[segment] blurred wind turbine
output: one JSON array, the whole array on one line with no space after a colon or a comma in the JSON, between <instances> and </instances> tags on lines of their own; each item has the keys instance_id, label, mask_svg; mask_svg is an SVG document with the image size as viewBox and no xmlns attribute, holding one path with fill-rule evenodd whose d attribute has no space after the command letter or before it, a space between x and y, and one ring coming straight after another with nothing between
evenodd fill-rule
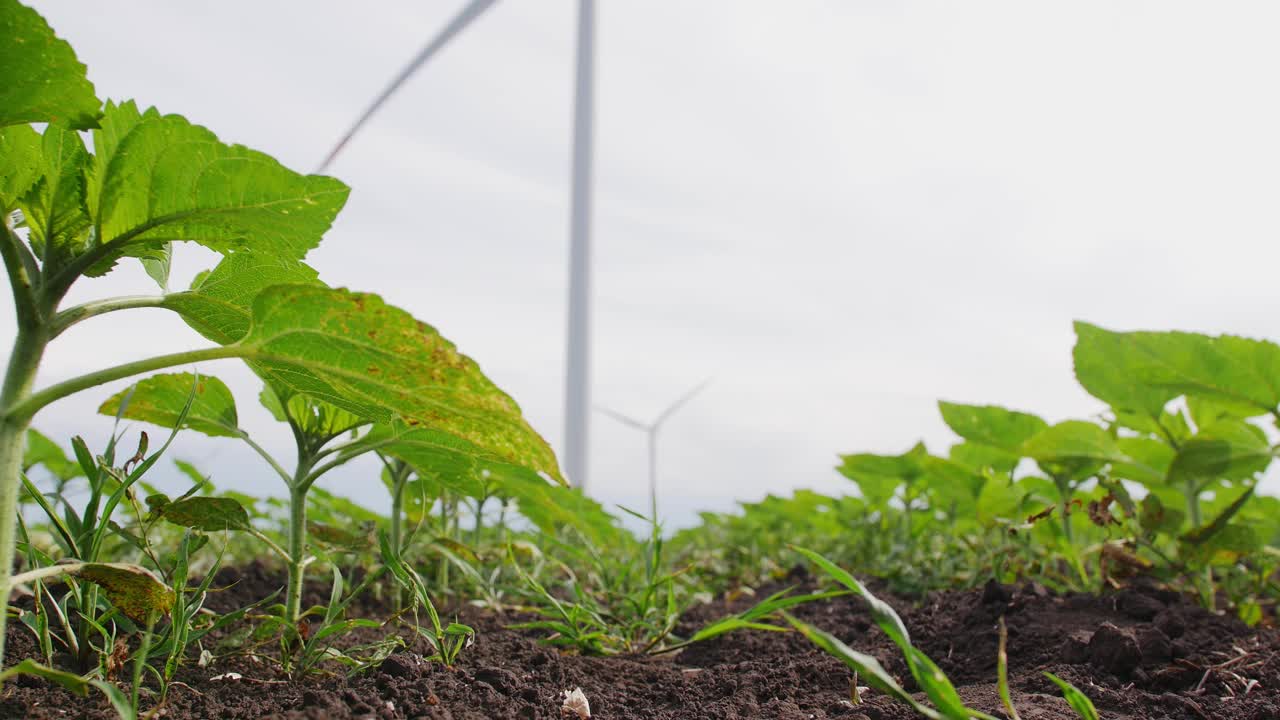
<instances>
[{"instance_id":1,"label":"blurred wind turbine","mask_svg":"<svg viewBox=\"0 0 1280 720\"><path fill-rule=\"evenodd\" d=\"M648 461L651 517L656 524L657 518L657 462L656 447L657 435L662 426L672 415L705 389L710 383L712 379L707 379L684 394L665 409L649 424L605 407L595 406L596 410L623 424L646 433L648 450Z\"/></svg>"},{"instance_id":2,"label":"blurred wind turbine","mask_svg":"<svg viewBox=\"0 0 1280 720\"><path fill-rule=\"evenodd\" d=\"M590 335L591 265L591 194L594 114L594 50L595 0L579 0L575 89L570 222L569 297L565 394L565 468L568 479L585 493L588 487L590 381L591 371ZM472 0L409 62L335 145L317 169L317 173L324 172L362 127L412 75L451 40L494 4L497 0Z\"/></svg>"}]
</instances>

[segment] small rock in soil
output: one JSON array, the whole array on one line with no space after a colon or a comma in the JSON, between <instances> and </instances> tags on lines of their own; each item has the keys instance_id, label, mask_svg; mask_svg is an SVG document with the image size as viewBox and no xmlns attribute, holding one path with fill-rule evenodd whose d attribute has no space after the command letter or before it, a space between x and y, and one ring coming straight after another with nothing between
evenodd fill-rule
<instances>
[{"instance_id":1,"label":"small rock in soil","mask_svg":"<svg viewBox=\"0 0 1280 720\"><path fill-rule=\"evenodd\" d=\"M1099 626L1089 643L1089 655L1091 663L1095 666L1122 677L1127 676L1140 664L1142 657L1138 642L1132 631L1122 629L1111 623L1107 622Z\"/></svg>"},{"instance_id":2,"label":"small rock in soil","mask_svg":"<svg viewBox=\"0 0 1280 720\"><path fill-rule=\"evenodd\" d=\"M1126 616L1136 620L1149 621L1166 608L1165 604L1153 597L1135 592L1125 592L1118 598L1118 609Z\"/></svg>"},{"instance_id":3,"label":"small rock in soil","mask_svg":"<svg viewBox=\"0 0 1280 720\"><path fill-rule=\"evenodd\" d=\"M1171 609L1167 609L1158 614L1154 619L1154 625L1172 639L1176 639L1182 636L1186 631L1187 626L1186 621L1181 612Z\"/></svg>"},{"instance_id":4,"label":"small rock in soil","mask_svg":"<svg viewBox=\"0 0 1280 720\"><path fill-rule=\"evenodd\" d=\"M1072 633L1064 640L1059 656L1062 661L1071 664L1083 664L1089 660L1090 652L1090 642L1093 635L1086 631L1077 631Z\"/></svg>"},{"instance_id":5,"label":"small rock in soil","mask_svg":"<svg viewBox=\"0 0 1280 720\"><path fill-rule=\"evenodd\" d=\"M387 657L380 665L378 670L393 677L416 677L419 673L420 661L416 655L405 653L397 653Z\"/></svg>"},{"instance_id":6,"label":"small rock in soil","mask_svg":"<svg viewBox=\"0 0 1280 720\"><path fill-rule=\"evenodd\" d=\"M1011 594L1008 590L995 580L991 578L985 585L983 590L982 601L983 604L1001 604L1008 603L1011 599Z\"/></svg>"},{"instance_id":7,"label":"small rock in soil","mask_svg":"<svg viewBox=\"0 0 1280 720\"><path fill-rule=\"evenodd\" d=\"M474 671L473 677L478 681L487 683L499 692L509 695L514 693L518 688L520 684L519 678L511 671L495 667L483 667Z\"/></svg>"},{"instance_id":8,"label":"small rock in soil","mask_svg":"<svg viewBox=\"0 0 1280 720\"><path fill-rule=\"evenodd\" d=\"M1172 657L1172 649L1171 642L1167 635L1156 627L1145 627L1140 629L1136 633L1143 663L1147 665L1159 664L1169 661Z\"/></svg>"}]
</instances>

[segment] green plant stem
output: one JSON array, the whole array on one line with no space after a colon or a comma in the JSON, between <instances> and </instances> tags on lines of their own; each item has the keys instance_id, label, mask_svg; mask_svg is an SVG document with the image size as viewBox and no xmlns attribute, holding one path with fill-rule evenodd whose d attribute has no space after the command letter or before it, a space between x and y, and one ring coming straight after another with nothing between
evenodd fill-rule
<instances>
[{"instance_id":1,"label":"green plant stem","mask_svg":"<svg viewBox=\"0 0 1280 720\"><path fill-rule=\"evenodd\" d=\"M3 235L0 239L0 256L3 260L8 276L15 305L15 309L20 324L37 322L40 318L34 285L27 267L22 258L25 248L8 226L7 218L0 218L0 225L3 225Z\"/></svg>"},{"instance_id":2,"label":"green plant stem","mask_svg":"<svg viewBox=\"0 0 1280 720\"><path fill-rule=\"evenodd\" d=\"M1071 490L1068 482L1055 476L1054 481L1060 496L1060 503L1059 507L1064 535L1068 545L1074 545L1074 535L1070 517L1070 510Z\"/></svg>"},{"instance_id":3,"label":"green plant stem","mask_svg":"<svg viewBox=\"0 0 1280 720\"><path fill-rule=\"evenodd\" d=\"M483 527L483 510L489 499L488 494L477 500L475 522L473 532L473 545L478 548Z\"/></svg>"},{"instance_id":4,"label":"green plant stem","mask_svg":"<svg viewBox=\"0 0 1280 720\"><path fill-rule=\"evenodd\" d=\"M122 296L88 302L68 308L56 314L50 324L50 337L55 338L72 326L89 318L120 310L137 308L162 307L165 300L165 296Z\"/></svg>"},{"instance_id":5,"label":"green plant stem","mask_svg":"<svg viewBox=\"0 0 1280 720\"><path fill-rule=\"evenodd\" d=\"M57 400L80 391L116 380L143 373L201 361L239 357L245 353L242 348L232 345L175 353L123 364L90 373L56 384L37 392L17 397L0 396L4 417L23 418L25 422L40 409ZM16 354L18 343L14 343ZM39 349L43 354L43 343ZM31 387L28 381L27 390Z\"/></svg>"},{"instance_id":6,"label":"green plant stem","mask_svg":"<svg viewBox=\"0 0 1280 720\"><path fill-rule=\"evenodd\" d=\"M29 414L6 412L0 415L0 664L3 664L5 631L8 603L12 588L11 576L13 559L15 555L18 513L17 504L26 434L31 418ZM39 364L48 341L47 336L34 317L26 316L19 309L19 330L13 347L0 396L0 407L9 408L20 403L30 394Z\"/></svg>"},{"instance_id":7,"label":"green plant stem","mask_svg":"<svg viewBox=\"0 0 1280 720\"><path fill-rule=\"evenodd\" d=\"M306 495L308 488L303 481L310 466L305 458L300 458L294 484L290 487L290 510L288 556L288 581L285 610L285 623L291 629L295 627L301 612L301 598L305 573L307 520Z\"/></svg>"},{"instance_id":8,"label":"green plant stem","mask_svg":"<svg viewBox=\"0 0 1280 720\"><path fill-rule=\"evenodd\" d=\"M238 437L243 441L261 457L283 480L287 484L291 484L293 479L291 475L282 467L276 459L246 433L242 432Z\"/></svg>"},{"instance_id":9,"label":"green plant stem","mask_svg":"<svg viewBox=\"0 0 1280 720\"><path fill-rule=\"evenodd\" d=\"M1188 515L1192 528L1200 528L1202 521L1202 517L1199 499L1199 488L1194 480L1188 480L1185 485L1185 490Z\"/></svg>"}]
</instances>

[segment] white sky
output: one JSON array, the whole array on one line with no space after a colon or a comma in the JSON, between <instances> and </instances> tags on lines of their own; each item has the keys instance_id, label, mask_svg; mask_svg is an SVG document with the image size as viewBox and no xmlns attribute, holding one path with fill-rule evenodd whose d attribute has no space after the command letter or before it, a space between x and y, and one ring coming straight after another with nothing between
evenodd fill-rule
<instances>
[{"instance_id":1,"label":"white sky","mask_svg":"<svg viewBox=\"0 0 1280 720\"><path fill-rule=\"evenodd\" d=\"M1279 338L1280 98L1276 89L1278 6L1270 3L1096 2L600 2L598 31L595 400L644 418L708 375L715 384L671 421L660 445L662 502L669 518L804 486L835 493L853 488L831 469L842 451L902 452L920 438L942 453L951 439L934 406L935 399L1002 404L1060 420L1101 408L1073 380L1070 361L1073 318L1119 329L1184 329ZM528 418L558 449L561 445L570 125L576 3L571 0L506 0L492 9L405 87L330 169L354 190L335 228L309 259L328 283L378 292L441 329L521 403ZM372 96L463 3L227 2L34 3L86 63L101 96L159 106L305 171L312 169ZM200 345L200 339L163 311L140 311L87 322L53 345L40 379L44 384L114 363ZM602 500L640 505L646 476L643 436L597 415L593 428L593 491ZM172 452L201 464L219 485L264 493L284 491L248 450L188 432ZM256 404L257 384L242 366L223 362L200 368L233 384L245 427L288 460L292 441ZM92 414L113 386L55 404L35 424L60 439L79 432L99 446L110 425ZM154 291L143 273L133 268L76 287L72 300ZM373 507L386 504L374 470L366 465L330 479L327 485ZM178 258L175 288L212 263L210 254L191 249ZM12 312L4 295L0 336L12 337Z\"/></svg>"}]
</instances>

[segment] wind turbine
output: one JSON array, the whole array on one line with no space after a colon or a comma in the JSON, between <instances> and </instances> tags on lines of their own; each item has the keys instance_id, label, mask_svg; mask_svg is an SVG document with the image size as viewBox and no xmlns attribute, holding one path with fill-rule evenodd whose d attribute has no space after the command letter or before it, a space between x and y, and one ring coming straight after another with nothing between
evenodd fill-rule
<instances>
[{"instance_id":1,"label":"wind turbine","mask_svg":"<svg viewBox=\"0 0 1280 720\"><path fill-rule=\"evenodd\" d=\"M605 407L596 406L596 410L623 424L646 433L648 450L648 461L651 514L652 521L657 522L657 462L656 445L658 433L662 426L672 415L705 389L710 383L712 379L707 379L687 392L667 407L652 422L646 423Z\"/></svg>"},{"instance_id":2,"label":"wind turbine","mask_svg":"<svg viewBox=\"0 0 1280 720\"><path fill-rule=\"evenodd\" d=\"M569 296L565 386L565 469L570 482L586 492L588 488L590 382L591 374L590 320L591 284L591 194L594 123L594 62L595 0L579 0L578 13L570 219ZM323 172L363 126L413 74L455 37L494 4L497 0L472 0L435 36L414 57L372 103L332 149L316 172Z\"/></svg>"}]
</instances>

